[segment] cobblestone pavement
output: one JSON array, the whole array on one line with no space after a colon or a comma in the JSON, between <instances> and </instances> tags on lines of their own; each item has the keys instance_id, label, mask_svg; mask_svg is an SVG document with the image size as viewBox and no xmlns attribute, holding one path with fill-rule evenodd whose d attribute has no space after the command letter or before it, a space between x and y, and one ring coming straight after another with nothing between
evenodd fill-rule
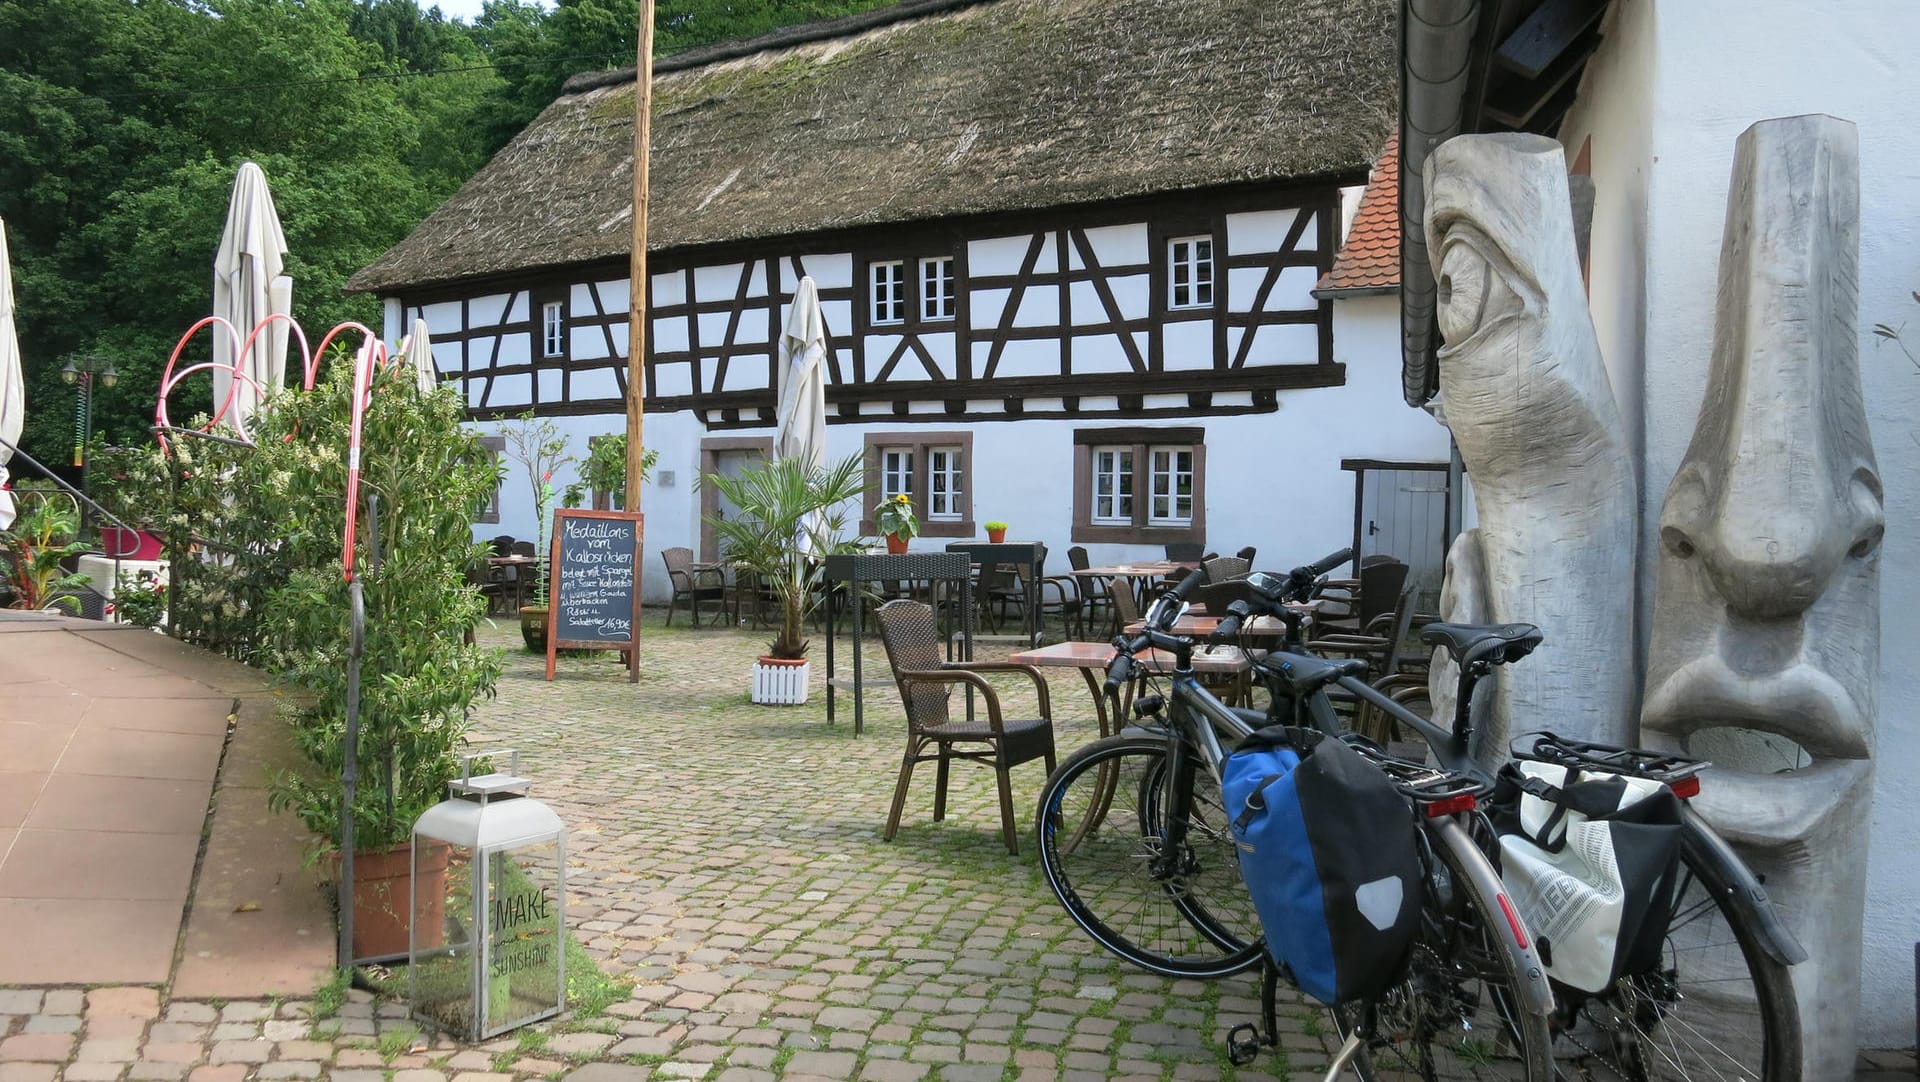
<instances>
[{"instance_id":1,"label":"cobblestone pavement","mask_svg":"<svg viewBox=\"0 0 1920 1082\"><path fill-rule=\"evenodd\" d=\"M497 697L478 710L476 742L519 748L536 796L556 806L570 825L568 922L610 975L633 981L631 993L593 1017L570 1018L475 1047L418 1034L399 1005L353 990L331 1012L313 1002L168 1002L153 988L0 989L0 1082L230 1082L331 1077L342 1082L506 1082L537 1077L582 1082L642 1082L649 1079L761 1080L1246 1079L1318 1077L1330 1050L1319 1012L1291 999L1282 1006L1283 1047L1244 1071L1225 1062L1223 1034L1256 1011L1257 979L1175 983L1145 975L1106 955L1069 924L1039 875L1030 836L1039 765L1016 770L1022 854L1011 858L1000 843L991 772L957 765L947 821L931 822L932 770L916 780L898 839L879 839L904 740L899 708L877 645L866 656L883 689L869 692L866 735L854 738L849 713L827 725L817 659L814 702L802 708L758 708L746 702L747 670L761 638L733 630L661 629L650 619L636 686L608 654L562 661L559 680L545 683L540 659L514 651ZM1093 709L1078 673L1063 670L1050 681L1063 747L1093 738ZM1862 1063L1875 1079L1913 1076L1911 1052ZM504 646L511 628L482 632Z\"/></svg>"}]
</instances>

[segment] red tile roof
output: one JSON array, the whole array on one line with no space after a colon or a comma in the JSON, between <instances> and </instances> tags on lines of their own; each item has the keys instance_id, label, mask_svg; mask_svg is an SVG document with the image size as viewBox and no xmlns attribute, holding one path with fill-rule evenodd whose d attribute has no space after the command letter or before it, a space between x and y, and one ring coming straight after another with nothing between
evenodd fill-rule
<instances>
[{"instance_id":1,"label":"red tile roof","mask_svg":"<svg viewBox=\"0 0 1920 1082\"><path fill-rule=\"evenodd\" d=\"M1314 291L1316 296L1326 297L1397 290L1400 283L1400 230L1398 218L1399 176L1397 136L1390 138L1374 166L1346 240L1336 256L1332 269L1319 280Z\"/></svg>"}]
</instances>

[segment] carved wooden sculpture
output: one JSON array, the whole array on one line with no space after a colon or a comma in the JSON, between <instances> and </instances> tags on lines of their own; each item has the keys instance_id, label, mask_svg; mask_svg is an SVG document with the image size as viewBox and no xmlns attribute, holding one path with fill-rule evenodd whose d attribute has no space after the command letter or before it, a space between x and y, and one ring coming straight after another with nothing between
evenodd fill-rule
<instances>
[{"instance_id":1,"label":"carved wooden sculpture","mask_svg":"<svg viewBox=\"0 0 1920 1082\"><path fill-rule=\"evenodd\" d=\"M1482 717L1481 759L1500 762L1515 724L1594 740L1626 740L1634 713L1633 604L1637 503L1634 470L1589 314L1578 261L1563 151L1553 140L1527 134L1457 137L1438 148L1426 163L1427 242L1435 260L1439 325L1448 343L1438 352L1442 410L1472 480L1479 526L1460 535L1450 552L1442 613L1454 621L1524 621L1544 628L1547 638L1536 659L1503 671ZM1435 709L1450 712L1453 681L1446 665L1435 665Z\"/></svg>"},{"instance_id":2,"label":"carved wooden sculpture","mask_svg":"<svg viewBox=\"0 0 1920 1082\"><path fill-rule=\"evenodd\" d=\"M1803 1078L1849 1078L1853 1070L1879 657L1878 548L1884 528L1881 486L1869 434L1857 364L1858 146L1853 124L1824 115L1758 122L1738 141L1722 249L1711 371L1692 442L1668 490L1661 518L1643 740L1715 761L1698 806L1761 876L1810 958L1792 971L1802 1015Z\"/></svg>"}]
</instances>

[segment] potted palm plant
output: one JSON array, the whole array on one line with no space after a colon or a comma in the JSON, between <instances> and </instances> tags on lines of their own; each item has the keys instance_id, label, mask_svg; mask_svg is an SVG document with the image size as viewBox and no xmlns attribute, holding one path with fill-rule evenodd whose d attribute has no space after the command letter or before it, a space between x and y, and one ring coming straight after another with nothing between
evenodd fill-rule
<instances>
[{"instance_id":1,"label":"potted palm plant","mask_svg":"<svg viewBox=\"0 0 1920 1082\"><path fill-rule=\"evenodd\" d=\"M782 615L776 634L755 666L754 702L801 704L808 696L805 619L821 601L822 556L859 552L858 538L847 537L848 507L862 492L863 467L858 454L818 471L810 468L801 458L785 458L749 468L733 477L715 473L702 475L701 484L711 485L738 509L731 517L707 517L727 560L775 597Z\"/></svg>"}]
</instances>

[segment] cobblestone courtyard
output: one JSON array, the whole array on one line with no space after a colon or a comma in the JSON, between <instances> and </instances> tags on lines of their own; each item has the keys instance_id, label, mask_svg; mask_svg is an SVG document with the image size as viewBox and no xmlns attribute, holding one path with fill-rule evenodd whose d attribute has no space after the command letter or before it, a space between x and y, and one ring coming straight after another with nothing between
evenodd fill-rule
<instances>
[{"instance_id":1,"label":"cobblestone courtyard","mask_svg":"<svg viewBox=\"0 0 1920 1082\"><path fill-rule=\"evenodd\" d=\"M562 660L557 682L543 681L544 660L517 650L517 627L483 627L481 640L510 648L498 695L476 711L476 744L519 748L536 795L554 805L570 825L568 921L608 975L633 985L598 1010L472 1048L416 1031L400 1002L378 1002L365 993L241 1002L171 1000L155 988L0 989L0 1082L227 1082L331 1077L339 1082L644 1082L649 1079L758 1080L1242 1079L1319 1077L1329 1054L1319 1012L1293 1000L1283 1007L1284 1049L1239 1072L1224 1059L1224 1033L1256 1010L1257 979L1250 975L1214 983L1157 980L1104 954L1068 922L1040 877L1030 836L1039 764L1015 771L1022 853L1011 858L1000 843L991 771L956 765L947 822L932 823L933 770L923 767L895 843L880 839L904 741L904 724L878 643L868 646L866 735L853 737L850 710L826 723L822 643L815 642L814 702L796 709L748 704L748 668L764 637L735 630L662 629L650 613L637 686L609 654ZM1078 673L1056 669L1050 681L1063 753L1095 737L1094 709ZM1911 1052L1865 1059L1862 1080L1913 1076Z\"/></svg>"}]
</instances>

